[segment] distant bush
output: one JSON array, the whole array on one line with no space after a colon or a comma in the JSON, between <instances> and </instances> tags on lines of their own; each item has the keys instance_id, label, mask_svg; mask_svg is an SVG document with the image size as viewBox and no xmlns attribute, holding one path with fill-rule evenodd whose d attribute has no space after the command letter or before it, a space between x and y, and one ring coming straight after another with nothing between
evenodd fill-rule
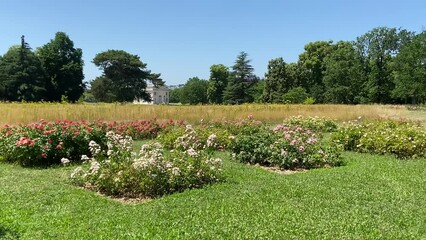
<instances>
[{"instance_id":1,"label":"distant bush","mask_svg":"<svg viewBox=\"0 0 426 240\"><path fill-rule=\"evenodd\" d=\"M379 154L392 154L399 158L407 158L426 157L426 132L425 128L414 122L385 120L378 120L376 121L358 123L360 122L351 122L347 124L338 131L332 135L332 139L335 143L340 144L347 150Z\"/></svg>"},{"instance_id":2,"label":"distant bush","mask_svg":"<svg viewBox=\"0 0 426 240\"><path fill-rule=\"evenodd\" d=\"M315 116L316 117L312 117L294 116L296 117L291 117L283 121L284 125L293 126L298 126L309 129L314 131L327 132L332 132L336 131L338 127L336 122L331 119L326 118L322 118Z\"/></svg>"}]
</instances>

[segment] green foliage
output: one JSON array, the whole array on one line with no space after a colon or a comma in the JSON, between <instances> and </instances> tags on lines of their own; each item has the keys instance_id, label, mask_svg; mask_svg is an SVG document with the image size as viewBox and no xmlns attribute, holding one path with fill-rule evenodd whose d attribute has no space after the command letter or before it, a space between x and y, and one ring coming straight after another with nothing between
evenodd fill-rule
<instances>
[{"instance_id":1,"label":"green foliage","mask_svg":"<svg viewBox=\"0 0 426 240\"><path fill-rule=\"evenodd\" d=\"M391 154L396 156L399 158L409 158L426 157L426 132L423 127L411 122L386 120L387 121L382 121L364 122L360 123L356 122L351 122L332 135L332 139L335 143L340 144L347 150L353 150L361 152L365 152L379 154Z\"/></svg>"},{"instance_id":2,"label":"green foliage","mask_svg":"<svg viewBox=\"0 0 426 240\"><path fill-rule=\"evenodd\" d=\"M336 122L331 119L327 118L322 118L315 116L316 117L312 117L294 116L296 117L291 117L285 120L284 120L283 124L287 126L301 127L304 128L312 130L318 132L334 132L336 131L338 127Z\"/></svg>"},{"instance_id":3,"label":"green foliage","mask_svg":"<svg viewBox=\"0 0 426 240\"><path fill-rule=\"evenodd\" d=\"M283 99L282 100L282 95L289 91L295 83L293 79L289 75L287 72L287 65L282 58L276 58L278 59L273 59L269 61L268 66L268 71L265 75L265 86L263 94L263 101L270 103L281 103Z\"/></svg>"},{"instance_id":4,"label":"green foliage","mask_svg":"<svg viewBox=\"0 0 426 240\"><path fill-rule=\"evenodd\" d=\"M207 98L209 103L217 104L221 104L223 101L223 93L226 87L228 82L229 72L228 67L227 67L222 64L215 64L210 67L210 72L209 85L207 91Z\"/></svg>"},{"instance_id":5,"label":"green foliage","mask_svg":"<svg viewBox=\"0 0 426 240\"><path fill-rule=\"evenodd\" d=\"M42 122L26 125L14 126L7 126L0 130L0 154L6 162L15 162L23 166L48 166L54 164L60 164L63 157L68 161L79 162L81 155L90 155L87 146L90 140L97 140L104 148L107 140L104 136L105 131L103 129L94 127L85 122L59 121L52 123L41 121Z\"/></svg>"},{"instance_id":6,"label":"green foliage","mask_svg":"<svg viewBox=\"0 0 426 240\"><path fill-rule=\"evenodd\" d=\"M189 79L183 87L182 87L180 95L180 102L183 104L192 104L190 105L199 104L205 104L208 102L207 95L207 90L209 83L207 80L203 80L198 78L199 77L194 77Z\"/></svg>"},{"instance_id":7,"label":"green foliage","mask_svg":"<svg viewBox=\"0 0 426 240\"><path fill-rule=\"evenodd\" d=\"M402 48L394 60L393 70L394 69L393 75L395 86L392 92L392 96L406 100L411 100L410 103L414 104L426 102L426 52L426 32L422 32L414 37L413 41Z\"/></svg>"},{"instance_id":8,"label":"green foliage","mask_svg":"<svg viewBox=\"0 0 426 240\"><path fill-rule=\"evenodd\" d=\"M213 158L203 151L197 151L192 148L188 148L183 151L165 152L160 143L152 143L144 144L138 154L132 153L132 143L131 138L118 135L110 132L107 133L108 143L108 150L103 155L99 146L94 142L90 143L91 152L94 157L90 162L90 167L84 169L80 167L73 172L71 177L75 183L83 186L89 184L97 190L110 195L133 197L155 197L192 188L198 188L208 184L216 182L220 180L221 166L222 161L218 158ZM189 141L187 145L193 145Z\"/></svg>"},{"instance_id":9,"label":"green foliage","mask_svg":"<svg viewBox=\"0 0 426 240\"><path fill-rule=\"evenodd\" d=\"M108 130L120 134L124 134L135 139L150 139L155 138L162 129L172 126L178 126L182 124L181 122L175 122L171 120L161 124L154 120L145 120L121 122L108 122L97 121L93 122L77 121L65 121L50 122L42 121L33 124L13 126L5 126L0 129L0 155L5 161L16 162L24 166L47 166L61 163L61 159L65 158L67 161L80 162L82 155L89 155L88 144L91 141L96 141L104 150L106 147L106 139L105 134Z\"/></svg>"},{"instance_id":10,"label":"green foliage","mask_svg":"<svg viewBox=\"0 0 426 240\"><path fill-rule=\"evenodd\" d=\"M294 88L289 91L282 96L282 99L284 103L299 104L303 103L310 97L309 95L304 88L300 87L295 87L297 88Z\"/></svg>"},{"instance_id":11,"label":"green foliage","mask_svg":"<svg viewBox=\"0 0 426 240\"><path fill-rule=\"evenodd\" d=\"M117 98L114 92L113 88L113 84L112 80L103 76L101 76L90 82L91 86L91 91L96 101L101 102L114 102Z\"/></svg>"},{"instance_id":12,"label":"green foliage","mask_svg":"<svg viewBox=\"0 0 426 240\"><path fill-rule=\"evenodd\" d=\"M229 76L228 84L224 91L223 95L223 99L224 103L231 104L239 104L247 102L254 102L248 91L250 86L260 80L253 74L254 70L250 62L251 60L247 59L248 54L242 51L237 57L235 63L232 67L232 71Z\"/></svg>"},{"instance_id":13,"label":"green foliage","mask_svg":"<svg viewBox=\"0 0 426 240\"><path fill-rule=\"evenodd\" d=\"M66 96L69 101L76 102L83 94L85 86L83 82L84 77L83 70L82 49L74 47L74 43L65 32L57 32L54 39L53 39L48 43L37 49L37 55L40 59L45 70L49 80L46 86L47 94L45 100L52 101L61 101L61 96Z\"/></svg>"},{"instance_id":14,"label":"green foliage","mask_svg":"<svg viewBox=\"0 0 426 240\"><path fill-rule=\"evenodd\" d=\"M390 64L394 55L398 53L402 46L408 43L413 36L413 33L403 29L390 28L384 27L378 27L357 38L355 45L358 52L362 58L364 73L367 77L367 81L363 83L364 102L387 103L392 103L391 92L394 87L394 84L391 78L391 73Z\"/></svg>"},{"instance_id":15,"label":"green foliage","mask_svg":"<svg viewBox=\"0 0 426 240\"><path fill-rule=\"evenodd\" d=\"M306 44L304 48L306 50L301 54L299 55L299 59L298 64L301 72L300 79L300 86L306 89L310 95L316 99L318 103L323 103L324 89L324 85L323 80L324 72L326 68L324 60L333 50L332 41L317 41Z\"/></svg>"},{"instance_id":16,"label":"green foliage","mask_svg":"<svg viewBox=\"0 0 426 240\"><path fill-rule=\"evenodd\" d=\"M97 54L93 60L93 63L103 71L102 82L94 86L102 86L102 89L106 89L111 93L105 94L106 100L113 96L113 101L124 102L131 102L136 99L142 99L147 101L151 101L150 96L146 91L147 84L146 81L150 81L155 85L161 85L165 83L160 79L160 75L152 73L150 70L146 69L147 64L143 63L140 59L139 56L128 53L122 50L110 50ZM110 80L109 85L105 86L105 78ZM98 91L94 89L92 85L92 91ZM102 90L98 90L99 93Z\"/></svg>"},{"instance_id":17,"label":"green foliage","mask_svg":"<svg viewBox=\"0 0 426 240\"><path fill-rule=\"evenodd\" d=\"M177 87L179 88L172 89L170 90L169 95L170 96L169 101L171 103L180 103L181 99L180 101L182 95L182 91L183 87Z\"/></svg>"},{"instance_id":18,"label":"green foliage","mask_svg":"<svg viewBox=\"0 0 426 240\"><path fill-rule=\"evenodd\" d=\"M361 90L362 84L365 79L363 75L363 66L361 60L352 43L340 41L333 46L334 50L329 55L324 58L324 62L325 68L323 80L325 87L324 100L329 103L350 104L359 103L359 94Z\"/></svg>"},{"instance_id":19,"label":"green foliage","mask_svg":"<svg viewBox=\"0 0 426 240\"><path fill-rule=\"evenodd\" d=\"M22 36L21 46L14 46L9 49L0 60L0 100L17 101L39 101L46 98L46 83L47 79L39 58L32 52L30 46L25 41L24 36Z\"/></svg>"},{"instance_id":20,"label":"green foliage","mask_svg":"<svg viewBox=\"0 0 426 240\"><path fill-rule=\"evenodd\" d=\"M197 150L207 149L214 150L221 150L228 149L230 142L230 133L225 128L217 126L207 124L205 125L200 125L194 128L187 124L186 128L173 126L165 129L159 134L156 140L160 143L167 149L182 149L182 141L187 138L191 138L196 144L192 147Z\"/></svg>"},{"instance_id":21,"label":"green foliage","mask_svg":"<svg viewBox=\"0 0 426 240\"><path fill-rule=\"evenodd\" d=\"M257 164L277 166L283 169L314 168L329 166L338 166L343 163L340 157L341 151L337 145L320 144L320 139L318 135L311 130L300 127L291 127L283 125L279 125L272 130L263 128L255 134L241 134L236 136L234 141L231 146L233 156L237 161Z\"/></svg>"}]
</instances>

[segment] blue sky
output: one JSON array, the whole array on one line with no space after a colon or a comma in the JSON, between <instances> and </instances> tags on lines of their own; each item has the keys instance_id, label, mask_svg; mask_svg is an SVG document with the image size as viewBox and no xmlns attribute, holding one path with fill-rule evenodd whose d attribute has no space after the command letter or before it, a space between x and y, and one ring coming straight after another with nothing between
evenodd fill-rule
<instances>
[{"instance_id":1,"label":"blue sky","mask_svg":"<svg viewBox=\"0 0 426 240\"><path fill-rule=\"evenodd\" d=\"M27 41L34 50L50 41L58 31L66 32L74 42L75 46L83 49L85 81L89 81L102 74L91 62L97 53L110 49L120 49L140 56L142 61L148 64L148 69L161 74L166 83L170 85L185 83L188 78L197 76L208 80L210 65L220 63L231 67L240 51L247 52L257 75L263 78L269 60L282 56L286 62L296 62L299 54L303 52L303 46L309 42L320 40L353 40L375 27L383 26L392 27L400 27L417 32L426 29L426 1L422 0L320 0L130 0L113 1L109 0L0 0L0 55L2 55L13 45L20 44L20 35L25 35Z\"/></svg>"}]
</instances>

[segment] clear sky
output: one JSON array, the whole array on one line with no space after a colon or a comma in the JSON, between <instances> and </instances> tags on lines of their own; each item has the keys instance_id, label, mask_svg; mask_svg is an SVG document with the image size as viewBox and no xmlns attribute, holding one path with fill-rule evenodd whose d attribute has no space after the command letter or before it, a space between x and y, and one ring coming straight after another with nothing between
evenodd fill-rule
<instances>
[{"instance_id":1,"label":"clear sky","mask_svg":"<svg viewBox=\"0 0 426 240\"><path fill-rule=\"evenodd\" d=\"M12 46L20 43L20 36L24 35L27 42L35 49L49 42L58 31L66 32L77 47L83 49L85 81L89 81L100 75L100 71L93 65L92 60L96 54L109 49L120 49L139 56L153 72L160 73L168 85L185 83L188 78L197 76L208 80L209 68L212 64L232 65L240 51L247 52L257 75L263 78L269 60L282 56L286 62L296 62L299 54L303 52L303 46L309 42L320 40L353 40L375 27L401 27L411 31L419 32L426 27L426 0L262 0L91 0L0 0L0 56Z\"/></svg>"}]
</instances>

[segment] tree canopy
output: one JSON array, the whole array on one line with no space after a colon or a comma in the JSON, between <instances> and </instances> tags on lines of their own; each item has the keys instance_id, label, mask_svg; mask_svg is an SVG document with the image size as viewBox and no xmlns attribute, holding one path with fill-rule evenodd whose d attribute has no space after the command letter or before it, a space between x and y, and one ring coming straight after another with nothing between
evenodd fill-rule
<instances>
[{"instance_id":1,"label":"tree canopy","mask_svg":"<svg viewBox=\"0 0 426 240\"><path fill-rule=\"evenodd\" d=\"M84 77L83 70L82 50L79 48L74 48L74 42L63 32L57 32L54 38L50 42L39 48L36 52L41 61L49 80L46 84L47 96L46 100L53 101L59 101L64 97L70 101L73 102L77 101L83 94L85 86L83 82Z\"/></svg>"},{"instance_id":2,"label":"tree canopy","mask_svg":"<svg viewBox=\"0 0 426 240\"><path fill-rule=\"evenodd\" d=\"M146 92L147 82L148 81L152 82L156 87L164 84L159 74L151 73L151 71L146 68L147 64L143 63L138 55L134 55L121 50L109 50L97 54L93 60L93 63L103 71L103 84L107 83L111 85L108 89L110 90L113 101L124 102L131 102L136 99L141 99L147 101L151 101L150 95ZM97 87L100 86L96 84L92 84L92 91L96 91L93 87ZM109 78L109 81L104 80Z\"/></svg>"}]
</instances>

